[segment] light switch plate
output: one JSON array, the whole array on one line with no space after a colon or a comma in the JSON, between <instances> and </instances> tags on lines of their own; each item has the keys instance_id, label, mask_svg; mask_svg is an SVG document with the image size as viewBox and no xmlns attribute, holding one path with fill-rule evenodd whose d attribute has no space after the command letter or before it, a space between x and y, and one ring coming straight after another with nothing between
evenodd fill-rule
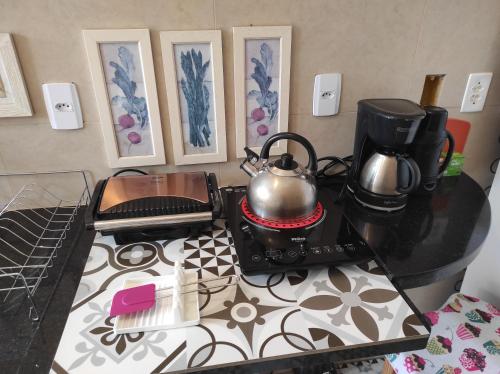
<instances>
[{"instance_id":1,"label":"light switch plate","mask_svg":"<svg viewBox=\"0 0 500 374\"><path fill-rule=\"evenodd\" d=\"M462 102L460 112L477 112L483 110L484 105L492 78L492 72L488 72L486 73L474 73L469 75L468 81L465 90Z\"/></svg>"},{"instance_id":2,"label":"light switch plate","mask_svg":"<svg viewBox=\"0 0 500 374\"><path fill-rule=\"evenodd\" d=\"M83 123L82 116L78 94L74 83L48 83L42 85L45 103L52 129L63 130L69 130L83 128Z\"/></svg>"},{"instance_id":3,"label":"light switch plate","mask_svg":"<svg viewBox=\"0 0 500 374\"><path fill-rule=\"evenodd\" d=\"M330 73L328 74L320 74L315 76L313 99L313 116L329 116L338 114L341 91L341 73Z\"/></svg>"}]
</instances>

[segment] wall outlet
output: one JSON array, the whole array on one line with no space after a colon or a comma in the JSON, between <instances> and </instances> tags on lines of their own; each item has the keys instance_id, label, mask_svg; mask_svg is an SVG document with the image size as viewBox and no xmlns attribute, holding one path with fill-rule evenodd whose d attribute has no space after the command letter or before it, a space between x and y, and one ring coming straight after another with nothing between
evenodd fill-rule
<instances>
[{"instance_id":1,"label":"wall outlet","mask_svg":"<svg viewBox=\"0 0 500 374\"><path fill-rule=\"evenodd\" d=\"M83 123L78 94L74 83L51 83L42 85L45 103L52 129L63 130L79 129L83 127Z\"/></svg>"},{"instance_id":2,"label":"wall outlet","mask_svg":"<svg viewBox=\"0 0 500 374\"><path fill-rule=\"evenodd\" d=\"M465 90L461 106L461 112L477 112L483 110L484 105L492 78L492 72L488 72L486 73L474 73L469 75L468 81Z\"/></svg>"},{"instance_id":3,"label":"wall outlet","mask_svg":"<svg viewBox=\"0 0 500 374\"><path fill-rule=\"evenodd\" d=\"M338 114L341 91L341 73L331 73L329 74L320 74L315 76L313 99L313 116L329 116Z\"/></svg>"}]
</instances>

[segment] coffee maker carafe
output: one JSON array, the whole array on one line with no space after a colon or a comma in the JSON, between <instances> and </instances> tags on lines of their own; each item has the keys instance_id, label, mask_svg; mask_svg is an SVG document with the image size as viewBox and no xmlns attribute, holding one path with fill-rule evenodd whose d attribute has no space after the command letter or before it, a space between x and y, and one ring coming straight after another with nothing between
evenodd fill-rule
<instances>
[{"instance_id":1,"label":"coffee maker carafe","mask_svg":"<svg viewBox=\"0 0 500 374\"><path fill-rule=\"evenodd\" d=\"M400 209L406 205L408 194L414 191L420 185L420 171L415 161L409 157L407 151L414 138L420 123L426 113L416 104L408 100L400 99L367 99L358 102L358 109L354 149L353 162L349 172L348 187L358 202L365 206L382 211L392 211Z\"/></svg>"},{"instance_id":2,"label":"coffee maker carafe","mask_svg":"<svg viewBox=\"0 0 500 374\"><path fill-rule=\"evenodd\" d=\"M410 146L409 153L418 165L421 173L421 182L419 187L414 193L421 195L431 194L436 189L439 179L443 174L450 162L454 151L454 139L452 135L446 128L448 113L445 108L434 106L425 106L426 116L421 122L414 140ZM448 141L448 149L442 163L440 163L441 155L446 141Z\"/></svg>"}]
</instances>

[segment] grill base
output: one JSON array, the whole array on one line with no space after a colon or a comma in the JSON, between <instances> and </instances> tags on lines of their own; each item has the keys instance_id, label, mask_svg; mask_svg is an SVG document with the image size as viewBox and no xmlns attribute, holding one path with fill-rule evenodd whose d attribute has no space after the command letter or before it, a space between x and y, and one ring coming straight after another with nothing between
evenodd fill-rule
<instances>
[{"instance_id":1,"label":"grill base","mask_svg":"<svg viewBox=\"0 0 500 374\"><path fill-rule=\"evenodd\" d=\"M148 242L166 240L173 240L193 236L199 236L203 230L207 229L212 225L212 221L202 223L192 224L188 226L184 224L174 225L170 225L164 228L135 230L113 231L101 231L101 234L106 236L113 235L116 244L120 245L141 242Z\"/></svg>"}]
</instances>

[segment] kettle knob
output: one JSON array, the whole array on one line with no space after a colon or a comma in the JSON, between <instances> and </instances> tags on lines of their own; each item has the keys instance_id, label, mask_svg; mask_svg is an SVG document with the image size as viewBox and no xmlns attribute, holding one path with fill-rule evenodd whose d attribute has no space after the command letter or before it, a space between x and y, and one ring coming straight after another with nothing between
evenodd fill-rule
<instances>
[{"instance_id":1,"label":"kettle knob","mask_svg":"<svg viewBox=\"0 0 500 374\"><path fill-rule=\"evenodd\" d=\"M277 166L281 169L286 170L291 170L297 167L297 163L293 161L293 155L289 153L283 153L280 158L280 162L279 165L275 165Z\"/></svg>"},{"instance_id":2,"label":"kettle knob","mask_svg":"<svg viewBox=\"0 0 500 374\"><path fill-rule=\"evenodd\" d=\"M285 153L281 155L281 165L283 169L290 169L293 159L293 155L289 153Z\"/></svg>"}]
</instances>

